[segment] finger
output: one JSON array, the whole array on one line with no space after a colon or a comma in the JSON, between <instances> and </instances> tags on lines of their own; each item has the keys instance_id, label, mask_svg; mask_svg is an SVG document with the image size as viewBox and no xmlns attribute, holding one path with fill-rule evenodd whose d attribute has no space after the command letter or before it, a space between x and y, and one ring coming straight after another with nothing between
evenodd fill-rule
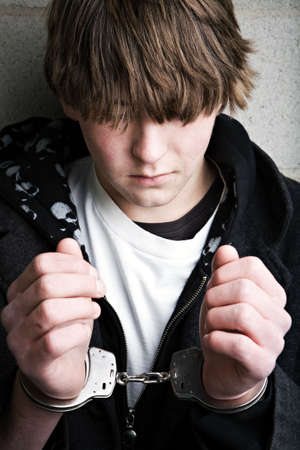
<instances>
[{"instance_id":1,"label":"finger","mask_svg":"<svg viewBox=\"0 0 300 450\"><path fill-rule=\"evenodd\" d=\"M239 256L237 251L233 246L229 245L222 245L216 252L213 259L212 264L212 270L213 272L224 265L225 265L233 261L239 260Z\"/></svg>"},{"instance_id":2,"label":"finger","mask_svg":"<svg viewBox=\"0 0 300 450\"><path fill-rule=\"evenodd\" d=\"M249 279L272 297L277 298L281 306L285 306L286 302L286 295L284 290L260 259L255 257L244 257L219 267L212 274L210 287L224 284L237 279Z\"/></svg>"},{"instance_id":3,"label":"finger","mask_svg":"<svg viewBox=\"0 0 300 450\"><path fill-rule=\"evenodd\" d=\"M11 284L7 292L7 299L9 303L15 298L18 293L21 293L28 289L30 285L43 275L54 273L71 273L90 274L96 278L98 277L96 269L80 257L64 253L44 253L36 256L17 279Z\"/></svg>"},{"instance_id":4,"label":"finger","mask_svg":"<svg viewBox=\"0 0 300 450\"><path fill-rule=\"evenodd\" d=\"M222 285L215 286L206 292L205 301L207 310L213 308L241 303L242 304L249 304L265 319L269 320L278 326L285 333L288 331L291 325L291 317L276 300L251 281L246 279L237 279Z\"/></svg>"},{"instance_id":5,"label":"finger","mask_svg":"<svg viewBox=\"0 0 300 450\"><path fill-rule=\"evenodd\" d=\"M224 356L229 358L237 363L236 368L237 373L240 369L240 375L256 381L257 382L268 377L275 367L276 358L270 353L250 339L249 337L239 333L233 333L217 330L205 335L202 340L202 344L204 352L211 352L215 354Z\"/></svg>"},{"instance_id":6,"label":"finger","mask_svg":"<svg viewBox=\"0 0 300 450\"><path fill-rule=\"evenodd\" d=\"M270 321L265 319L249 304L236 304L223 307L213 308L207 314L205 327L207 333L218 330L233 332L237 332L247 336L258 345L267 349L277 358L284 348L283 331Z\"/></svg>"},{"instance_id":7,"label":"finger","mask_svg":"<svg viewBox=\"0 0 300 450\"><path fill-rule=\"evenodd\" d=\"M39 364L47 362L51 362L56 359L75 348L84 345L88 345L91 337L92 331L89 321L82 321L78 322L72 322L63 327L56 327L41 337L28 352L27 359L32 360L36 359L36 364Z\"/></svg>"},{"instance_id":8,"label":"finger","mask_svg":"<svg viewBox=\"0 0 300 450\"><path fill-rule=\"evenodd\" d=\"M56 251L56 252L61 253L67 254L79 257L79 258L83 259L83 256L80 248L76 240L69 238L65 238L60 241L57 246Z\"/></svg>"},{"instance_id":9,"label":"finger","mask_svg":"<svg viewBox=\"0 0 300 450\"><path fill-rule=\"evenodd\" d=\"M44 334L56 327L65 326L70 322L86 320L94 320L100 316L100 308L97 303L88 298L75 298L71 300L63 298L64 299L58 299L46 300L38 305L29 316L27 316L22 325L22 333L29 341L38 339Z\"/></svg>"},{"instance_id":10,"label":"finger","mask_svg":"<svg viewBox=\"0 0 300 450\"><path fill-rule=\"evenodd\" d=\"M219 248L216 252L212 261L212 275L209 280L207 284L207 289L209 289L215 284L213 275L215 271L219 268L223 266L239 259L239 256L237 250L232 246L228 245L224 245Z\"/></svg>"},{"instance_id":11,"label":"finger","mask_svg":"<svg viewBox=\"0 0 300 450\"><path fill-rule=\"evenodd\" d=\"M63 274L56 273L45 275L34 282L29 287L23 294L18 294L15 298L6 308L5 317L5 321L12 321L12 326L14 321L31 313L36 306L44 300L58 298L75 298L79 297L96 298L102 298L105 294L105 287L102 281L98 280L94 277L89 275L63 273Z\"/></svg>"}]
</instances>

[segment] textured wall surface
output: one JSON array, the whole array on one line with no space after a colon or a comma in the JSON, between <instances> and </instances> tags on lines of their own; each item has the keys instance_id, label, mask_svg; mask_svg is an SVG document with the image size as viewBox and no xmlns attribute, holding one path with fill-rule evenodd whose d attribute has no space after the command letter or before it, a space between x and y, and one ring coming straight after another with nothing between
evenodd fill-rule
<instances>
[{"instance_id":1,"label":"textured wall surface","mask_svg":"<svg viewBox=\"0 0 300 450\"><path fill-rule=\"evenodd\" d=\"M252 139L268 152L286 174L300 180L300 88L300 0L234 0L237 14L244 36L253 40L257 52L251 56L252 65L260 74L256 82L256 87L247 111L238 113L237 117L241 120L248 130ZM48 89L43 77L42 60L45 43L45 7L48 0L0 0L0 127L10 123L22 120L29 116L38 115L55 117L62 114L56 99Z\"/></svg>"}]
</instances>

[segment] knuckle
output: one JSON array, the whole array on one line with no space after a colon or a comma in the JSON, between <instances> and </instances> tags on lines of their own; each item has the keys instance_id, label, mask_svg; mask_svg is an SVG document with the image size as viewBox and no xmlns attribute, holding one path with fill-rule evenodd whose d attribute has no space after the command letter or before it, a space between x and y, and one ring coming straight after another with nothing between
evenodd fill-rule
<instances>
[{"instance_id":1,"label":"knuckle","mask_svg":"<svg viewBox=\"0 0 300 450\"><path fill-rule=\"evenodd\" d=\"M73 257L69 257L65 262L66 265L70 271L70 272L75 273L86 273L86 267L87 263L83 260L79 258L74 255L71 256ZM64 256L66 255L62 255L60 256Z\"/></svg>"},{"instance_id":2,"label":"knuckle","mask_svg":"<svg viewBox=\"0 0 300 450\"><path fill-rule=\"evenodd\" d=\"M17 280L14 280L9 286L6 294L7 300L8 303L12 301L12 300L15 295L16 291Z\"/></svg>"},{"instance_id":3,"label":"knuckle","mask_svg":"<svg viewBox=\"0 0 300 450\"><path fill-rule=\"evenodd\" d=\"M266 339L265 337L263 344L262 342L263 347L266 351L268 348L270 353L273 357L277 358L282 351L283 351L285 344L284 335L281 328L270 320L266 319L264 322L264 330L267 330Z\"/></svg>"},{"instance_id":4,"label":"knuckle","mask_svg":"<svg viewBox=\"0 0 300 450\"><path fill-rule=\"evenodd\" d=\"M0 313L0 322L3 326L8 333L10 329L14 327L18 320L20 319L18 309L15 301L13 301L4 307Z\"/></svg>"},{"instance_id":5,"label":"knuckle","mask_svg":"<svg viewBox=\"0 0 300 450\"><path fill-rule=\"evenodd\" d=\"M213 331L212 331L208 334L207 334L205 342L205 346L208 348L213 349L216 347L217 347L218 340L217 337L217 333Z\"/></svg>"},{"instance_id":6,"label":"knuckle","mask_svg":"<svg viewBox=\"0 0 300 450\"><path fill-rule=\"evenodd\" d=\"M292 325L292 319L290 315L287 311L284 310L285 314L286 326L285 332L287 333L290 329Z\"/></svg>"},{"instance_id":7,"label":"knuckle","mask_svg":"<svg viewBox=\"0 0 300 450\"><path fill-rule=\"evenodd\" d=\"M92 265L86 261L81 259L77 259L79 260L76 260L77 267L79 272L83 274L88 274L92 273Z\"/></svg>"},{"instance_id":8,"label":"knuckle","mask_svg":"<svg viewBox=\"0 0 300 450\"><path fill-rule=\"evenodd\" d=\"M53 306L51 301L44 301L38 305L37 310L36 308L37 322L38 326L42 329L48 329L50 325L55 325L56 321L56 317L55 310Z\"/></svg>"},{"instance_id":9,"label":"knuckle","mask_svg":"<svg viewBox=\"0 0 300 450\"><path fill-rule=\"evenodd\" d=\"M244 336L240 334L237 334L233 342L232 347L234 359L235 358L239 360L244 360L247 355L249 355L249 349L248 345Z\"/></svg>"},{"instance_id":10,"label":"knuckle","mask_svg":"<svg viewBox=\"0 0 300 450\"><path fill-rule=\"evenodd\" d=\"M242 301L248 299L251 291L251 284L250 280L243 278L238 280L237 292L240 300Z\"/></svg>"},{"instance_id":11,"label":"knuckle","mask_svg":"<svg viewBox=\"0 0 300 450\"><path fill-rule=\"evenodd\" d=\"M278 296L280 300L283 307L286 305L287 301L287 296L286 292L283 287L279 284L278 285Z\"/></svg>"},{"instance_id":12,"label":"knuckle","mask_svg":"<svg viewBox=\"0 0 300 450\"><path fill-rule=\"evenodd\" d=\"M282 314L281 329L284 335L289 331L292 325L292 319L290 315L286 310L282 310Z\"/></svg>"},{"instance_id":13,"label":"knuckle","mask_svg":"<svg viewBox=\"0 0 300 450\"><path fill-rule=\"evenodd\" d=\"M285 345L285 341L283 337L282 337L278 339L278 346L277 355L281 354L284 349Z\"/></svg>"},{"instance_id":14,"label":"knuckle","mask_svg":"<svg viewBox=\"0 0 300 450\"><path fill-rule=\"evenodd\" d=\"M213 310L209 310L206 315L206 327L208 330L212 330L213 329L214 315L214 310L212 309Z\"/></svg>"},{"instance_id":15,"label":"knuckle","mask_svg":"<svg viewBox=\"0 0 300 450\"><path fill-rule=\"evenodd\" d=\"M271 374L275 367L276 363L276 358L273 354L269 353L271 354L266 355L264 359L264 376L268 376Z\"/></svg>"},{"instance_id":16,"label":"knuckle","mask_svg":"<svg viewBox=\"0 0 300 450\"><path fill-rule=\"evenodd\" d=\"M9 349L13 355L16 355L18 347L19 347L17 340L17 339L14 332L12 332L8 334L6 338L7 345Z\"/></svg>"},{"instance_id":17,"label":"knuckle","mask_svg":"<svg viewBox=\"0 0 300 450\"><path fill-rule=\"evenodd\" d=\"M213 273L213 281L214 285L218 286L219 285L223 283L224 279L224 277L222 268L223 267L219 268Z\"/></svg>"},{"instance_id":18,"label":"knuckle","mask_svg":"<svg viewBox=\"0 0 300 450\"><path fill-rule=\"evenodd\" d=\"M7 331L9 319L9 315L8 306L7 306L3 308L0 314L0 322Z\"/></svg>"},{"instance_id":19,"label":"knuckle","mask_svg":"<svg viewBox=\"0 0 300 450\"><path fill-rule=\"evenodd\" d=\"M44 275L39 278L35 284L35 292L38 298L45 299L49 297L53 291L54 285L53 281L53 277L49 275Z\"/></svg>"},{"instance_id":20,"label":"knuckle","mask_svg":"<svg viewBox=\"0 0 300 450\"><path fill-rule=\"evenodd\" d=\"M236 310L236 321L240 328L244 329L249 323L252 319L253 314L253 310L251 306L249 304L245 303L241 303L237 305Z\"/></svg>"},{"instance_id":21,"label":"knuckle","mask_svg":"<svg viewBox=\"0 0 300 450\"><path fill-rule=\"evenodd\" d=\"M208 310L214 306L214 289L212 288L206 292L205 298L205 302Z\"/></svg>"},{"instance_id":22,"label":"knuckle","mask_svg":"<svg viewBox=\"0 0 300 450\"><path fill-rule=\"evenodd\" d=\"M46 354L51 356L54 357L56 356L58 349L59 345L56 334L54 331L46 334L43 338L43 349Z\"/></svg>"},{"instance_id":23,"label":"knuckle","mask_svg":"<svg viewBox=\"0 0 300 450\"><path fill-rule=\"evenodd\" d=\"M33 271L38 275L41 275L47 273L47 268L49 263L49 259L47 255L45 254L39 254L33 259L32 264Z\"/></svg>"},{"instance_id":24,"label":"knuckle","mask_svg":"<svg viewBox=\"0 0 300 450\"><path fill-rule=\"evenodd\" d=\"M247 269L249 273L254 274L255 274L262 269L263 265L262 261L257 257L255 256L248 256L250 257L246 257Z\"/></svg>"}]
</instances>

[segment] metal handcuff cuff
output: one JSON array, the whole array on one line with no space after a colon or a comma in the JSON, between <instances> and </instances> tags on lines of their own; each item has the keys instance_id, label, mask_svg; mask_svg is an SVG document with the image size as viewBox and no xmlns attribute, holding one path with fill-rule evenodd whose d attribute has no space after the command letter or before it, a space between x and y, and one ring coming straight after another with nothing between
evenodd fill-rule
<instances>
[{"instance_id":1,"label":"metal handcuff cuff","mask_svg":"<svg viewBox=\"0 0 300 450\"><path fill-rule=\"evenodd\" d=\"M125 372L117 372L116 359L113 353L98 348L90 347L86 357L86 377L85 384L81 392L75 399L67 400L50 399L39 394L35 394L29 389L23 376L19 372L19 381L24 392L35 404L44 409L53 412L68 412L79 408L95 398L107 398L111 396L116 384L125 386L130 382L141 382L145 384L157 384L170 381L175 395L181 399L193 400L198 402L206 409L215 413L230 414L241 412L249 408L261 400L266 390L267 384L267 378L260 391L253 399L239 406L230 408L224 407L217 407L211 404L211 399L206 393L202 385L201 378L203 359L202 352L197 346L176 352L172 356L170 368L169 372L151 372L142 374L138 376L133 376L129 375Z\"/></svg>"}]
</instances>

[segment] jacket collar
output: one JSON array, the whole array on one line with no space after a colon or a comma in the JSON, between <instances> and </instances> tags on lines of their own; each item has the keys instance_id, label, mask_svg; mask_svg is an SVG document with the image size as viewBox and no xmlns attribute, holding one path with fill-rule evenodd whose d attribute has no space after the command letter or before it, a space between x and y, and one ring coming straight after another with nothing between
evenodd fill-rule
<instances>
[{"instance_id":1,"label":"jacket collar","mask_svg":"<svg viewBox=\"0 0 300 450\"><path fill-rule=\"evenodd\" d=\"M261 236L267 244L275 249L279 246L286 233L293 214L293 205L284 178L270 157L249 139L248 134L239 122L221 113L217 118L206 156L216 162L227 177L233 183L237 201L235 215L230 234L234 235L236 230L241 229L241 223L245 228L245 221L249 221L249 225L256 223L256 237ZM257 228L257 221L259 221L261 228Z\"/></svg>"},{"instance_id":2,"label":"jacket collar","mask_svg":"<svg viewBox=\"0 0 300 450\"><path fill-rule=\"evenodd\" d=\"M76 210L71 198L64 167L75 159L89 155L78 124L68 119L52 121L44 118L33 118L23 122L7 127L0 133L0 172L1 196L29 222L54 246L64 237L75 237L80 243L80 233ZM251 142L244 128L235 120L221 113L217 118L206 155L220 167L226 178L233 183L237 196L237 204L230 235L235 236L235 230L241 230L241 224L245 224L245 218L254 219L248 216L251 210L257 216L262 212L253 211L251 207L256 196L269 197L271 203L259 218L263 229L265 222L268 226L263 237L270 246L278 246L285 235L292 213L292 203L282 177L275 165L267 155ZM263 175L257 180L257 172ZM272 234L268 231L272 222Z\"/></svg>"}]
</instances>

